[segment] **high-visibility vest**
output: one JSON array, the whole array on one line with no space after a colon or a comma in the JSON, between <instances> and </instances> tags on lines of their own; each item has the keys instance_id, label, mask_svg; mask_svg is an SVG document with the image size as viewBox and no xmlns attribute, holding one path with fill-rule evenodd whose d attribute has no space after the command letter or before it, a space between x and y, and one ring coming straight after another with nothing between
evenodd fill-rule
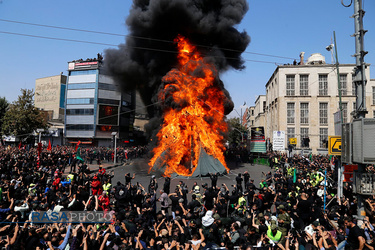
<instances>
[{"instance_id":1,"label":"high-visibility vest","mask_svg":"<svg viewBox=\"0 0 375 250\"><path fill-rule=\"evenodd\" d=\"M267 232L267 235L269 239L273 241L274 243L278 243L280 240L282 236L282 234L278 229L276 235L274 236L272 235L272 231L269 225Z\"/></svg>"},{"instance_id":2,"label":"high-visibility vest","mask_svg":"<svg viewBox=\"0 0 375 250\"><path fill-rule=\"evenodd\" d=\"M112 184L108 183L103 185L103 190L105 191L109 191L111 188Z\"/></svg>"},{"instance_id":3,"label":"high-visibility vest","mask_svg":"<svg viewBox=\"0 0 375 250\"><path fill-rule=\"evenodd\" d=\"M67 181L69 181L73 180L74 176L73 174L68 174L67 177Z\"/></svg>"}]
</instances>

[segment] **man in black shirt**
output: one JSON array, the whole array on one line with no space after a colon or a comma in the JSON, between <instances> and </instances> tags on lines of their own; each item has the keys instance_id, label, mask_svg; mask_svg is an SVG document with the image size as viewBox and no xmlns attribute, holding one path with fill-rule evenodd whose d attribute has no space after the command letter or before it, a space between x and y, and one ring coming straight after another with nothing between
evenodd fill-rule
<instances>
[{"instance_id":1,"label":"man in black shirt","mask_svg":"<svg viewBox=\"0 0 375 250\"><path fill-rule=\"evenodd\" d=\"M241 192L242 194L243 190L242 184L243 178L241 176L241 174L240 172L236 178L237 188L238 192Z\"/></svg>"},{"instance_id":2,"label":"man in black shirt","mask_svg":"<svg viewBox=\"0 0 375 250\"><path fill-rule=\"evenodd\" d=\"M211 185L212 183L211 187L214 188L216 188L217 184L218 177L217 173L211 174L213 173L210 173Z\"/></svg>"},{"instance_id":3,"label":"man in black shirt","mask_svg":"<svg viewBox=\"0 0 375 250\"><path fill-rule=\"evenodd\" d=\"M344 222L345 226L349 229L349 233L347 237L347 240L340 243L338 247L338 250L342 249L345 245L349 245L351 249L357 249L361 250L364 248L365 240L363 232L356 224L354 224L351 217L345 217Z\"/></svg>"}]
</instances>

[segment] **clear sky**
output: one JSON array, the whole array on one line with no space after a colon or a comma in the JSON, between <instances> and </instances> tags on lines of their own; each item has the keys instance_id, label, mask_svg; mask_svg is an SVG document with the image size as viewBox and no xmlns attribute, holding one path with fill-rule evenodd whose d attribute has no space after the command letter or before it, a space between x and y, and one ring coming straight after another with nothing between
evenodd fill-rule
<instances>
[{"instance_id":1,"label":"clear sky","mask_svg":"<svg viewBox=\"0 0 375 250\"><path fill-rule=\"evenodd\" d=\"M113 48L124 41L124 36L116 36L50 28L9 22L13 21L111 33L127 35L125 20L131 7L132 1L128 0L66 0L62 1L40 0L0 0L0 96L5 96L8 101L13 102L20 93L21 88L35 88L35 79L56 75L62 73L67 74L68 61L83 58L95 58L97 53L101 53L107 48ZM234 117L245 110L242 106L245 101L247 106L253 106L257 96L265 93L265 85L277 66L276 64L292 63L294 57L298 62L300 52L304 51L306 60L312 53L320 53L326 57L326 62L331 64L331 54L324 48L330 44L335 30L340 63L355 63L355 58L351 57L355 52L355 45L354 40L351 36L354 32L354 20L350 17L354 12L353 5L347 8L341 5L341 0L250 0L249 5L249 10L242 22L237 28L241 31L245 29L252 39L244 55L246 69L239 71L230 70L221 77L235 104L235 110L229 116ZM364 28L368 30L365 36L365 48L369 53L365 58L366 62L371 64L371 78L375 78L375 9L375 0L363 0L363 7L366 12L364 19ZM100 44L92 44L69 41L56 40L55 38L72 40L87 41ZM349 4L351 0L344 0L344 4ZM267 56L256 55L255 53L271 55ZM48 39L39 37L49 37L55 39ZM9 33L25 34L18 35Z\"/></svg>"}]
</instances>

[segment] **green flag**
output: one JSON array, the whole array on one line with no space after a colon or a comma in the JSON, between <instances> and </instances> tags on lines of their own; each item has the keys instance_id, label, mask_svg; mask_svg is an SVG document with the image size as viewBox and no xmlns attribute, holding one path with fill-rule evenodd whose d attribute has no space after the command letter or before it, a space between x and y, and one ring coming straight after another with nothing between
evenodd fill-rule
<instances>
[{"instance_id":1,"label":"green flag","mask_svg":"<svg viewBox=\"0 0 375 250\"><path fill-rule=\"evenodd\" d=\"M296 168L294 168L293 179L293 183L296 183L297 177L296 172Z\"/></svg>"},{"instance_id":2,"label":"green flag","mask_svg":"<svg viewBox=\"0 0 375 250\"><path fill-rule=\"evenodd\" d=\"M80 161L84 162L84 161L81 157L80 151L80 147L79 147L76 152L76 159L80 160Z\"/></svg>"}]
</instances>

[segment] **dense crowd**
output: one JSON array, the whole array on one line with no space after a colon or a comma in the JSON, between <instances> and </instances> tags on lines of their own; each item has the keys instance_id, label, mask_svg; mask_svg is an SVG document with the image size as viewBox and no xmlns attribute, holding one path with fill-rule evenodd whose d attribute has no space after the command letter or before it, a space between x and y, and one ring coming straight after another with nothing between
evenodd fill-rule
<instances>
[{"instance_id":1,"label":"dense crowd","mask_svg":"<svg viewBox=\"0 0 375 250\"><path fill-rule=\"evenodd\" d=\"M196 182L190 188L181 179L176 187L171 187L171 179L165 176L161 181L152 176L148 184L144 186L138 182L136 174L127 172L123 182L112 183L113 174L100 167L98 172L92 173L89 168L91 160L102 160L111 157L112 153L109 149L91 148L83 149L81 154L86 162L76 161L75 156L75 149L70 147L55 148L50 151L43 150L38 166L36 149L29 150L14 148L0 147L0 171L1 175L0 190L0 245L6 249L141 249L164 250L233 249L271 248L290 249L374 249L374 226L375 196L366 196L366 217L362 220L357 220L357 198L353 195L350 183L345 184L342 199L336 198L337 161L324 156L314 155L307 157L296 155L289 158L284 155L270 155L272 169L264 174L260 183L255 183L248 172L238 173L234 180L236 184L229 187L224 184L218 185L221 177L213 173L206 183ZM49 213L67 211L114 211L112 223L35 224L31 219L33 212L44 212ZM120 152L126 160L145 154L146 148L124 148ZM64 173L64 168L71 168ZM323 175L327 171L327 178Z\"/></svg>"}]
</instances>

